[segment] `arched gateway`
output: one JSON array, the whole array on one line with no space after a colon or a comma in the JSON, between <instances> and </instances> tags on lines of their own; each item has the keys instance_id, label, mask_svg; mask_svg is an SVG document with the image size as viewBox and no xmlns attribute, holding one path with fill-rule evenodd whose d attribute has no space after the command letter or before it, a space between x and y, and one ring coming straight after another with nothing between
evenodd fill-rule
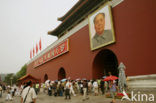
<instances>
[{"instance_id":1,"label":"arched gateway","mask_svg":"<svg viewBox=\"0 0 156 103\"><path fill-rule=\"evenodd\" d=\"M58 80L60 80L66 78L66 73L64 68L60 68L58 74Z\"/></svg>"},{"instance_id":2,"label":"arched gateway","mask_svg":"<svg viewBox=\"0 0 156 103\"><path fill-rule=\"evenodd\" d=\"M46 73L44 76L44 83L47 79L48 81L48 75Z\"/></svg>"},{"instance_id":3,"label":"arched gateway","mask_svg":"<svg viewBox=\"0 0 156 103\"><path fill-rule=\"evenodd\" d=\"M118 68L117 70L118 65L118 61L116 56L112 51L108 49L103 49L105 50L101 50L95 57L93 63L93 78L101 78L105 75L109 76L107 75L110 75L107 73L111 72L112 75L114 75L118 76Z\"/></svg>"}]
</instances>

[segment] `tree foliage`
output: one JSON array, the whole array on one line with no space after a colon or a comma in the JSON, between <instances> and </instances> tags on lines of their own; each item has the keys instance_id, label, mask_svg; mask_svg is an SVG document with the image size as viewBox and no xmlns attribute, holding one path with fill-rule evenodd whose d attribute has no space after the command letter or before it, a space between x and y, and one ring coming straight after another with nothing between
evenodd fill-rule
<instances>
[{"instance_id":1,"label":"tree foliage","mask_svg":"<svg viewBox=\"0 0 156 103\"><path fill-rule=\"evenodd\" d=\"M5 80L4 81L7 85L16 84L18 79L25 75L26 75L26 73L27 65L25 64L16 74L12 73L10 73L5 76Z\"/></svg>"},{"instance_id":2,"label":"tree foliage","mask_svg":"<svg viewBox=\"0 0 156 103\"><path fill-rule=\"evenodd\" d=\"M21 70L16 73L17 79L21 78L22 76L26 75L26 73L27 65L25 64L21 69Z\"/></svg>"},{"instance_id":3,"label":"tree foliage","mask_svg":"<svg viewBox=\"0 0 156 103\"><path fill-rule=\"evenodd\" d=\"M16 83L17 78L15 74L14 73L10 73L6 75L5 78L4 82L8 85L11 85Z\"/></svg>"}]
</instances>

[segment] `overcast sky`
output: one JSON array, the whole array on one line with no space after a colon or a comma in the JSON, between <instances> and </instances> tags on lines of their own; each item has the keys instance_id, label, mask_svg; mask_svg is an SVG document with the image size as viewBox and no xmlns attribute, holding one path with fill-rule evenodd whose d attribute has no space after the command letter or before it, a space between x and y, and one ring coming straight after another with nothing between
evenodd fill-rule
<instances>
[{"instance_id":1,"label":"overcast sky","mask_svg":"<svg viewBox=\"0 0 156 103\"><path fill-rule=\"evenodd\" d=\"M74 4L79 0L0 0L0 73L15 73L20 70L22 66L30 60L30 50L33 49L33 45L35 47L36 43L38 43L41 37L42 43L42 49L44 49L49 45L58 39L55 36L47 35L47 32L52 30L56 28L61 22L57 21L57 17L62 17L70 8L74 6Z\"/></svg>"}]
</instances>

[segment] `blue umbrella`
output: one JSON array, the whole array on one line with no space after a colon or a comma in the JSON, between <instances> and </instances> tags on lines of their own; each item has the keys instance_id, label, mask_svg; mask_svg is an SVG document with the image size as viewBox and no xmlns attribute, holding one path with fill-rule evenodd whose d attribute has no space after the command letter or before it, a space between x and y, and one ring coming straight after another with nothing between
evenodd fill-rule
<instances>
[{"instance_id":1,"label":"blue umbrella","mask_svg":"<svg viewBox=\"0 0 156 103\"><path fill-rule=\"evenodd\" d=\"M107 77L105 76L101 77L104 79Z\"/></svg>"},{"instance_id":2,"label":"blue umbrella","mask_svg":"<svg viewBox=\"0 0 156 103\"><path fill-rule=\"evenodd\" d=\"M88 80L85 78L81 79L84 80Z\"/></svg>"},{"instance_id":3,"label":"blue umbrella","mask_svg":"<svg viewBox=\"0 0 156 103\"><path fill-rule=\"evenodd\" d=\"M60 80L63 82L67 80L65 77L64 79Z\"/></svg>"}]
</instances>

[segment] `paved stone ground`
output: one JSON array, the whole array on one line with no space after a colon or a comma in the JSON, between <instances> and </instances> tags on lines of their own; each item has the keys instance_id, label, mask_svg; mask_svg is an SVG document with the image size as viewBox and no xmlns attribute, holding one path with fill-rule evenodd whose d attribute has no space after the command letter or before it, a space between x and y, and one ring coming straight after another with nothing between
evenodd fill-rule
<instances>
[{"instance_id":1,"label":"paved stone ground","mask_svg":"<svg viewBox=\"0 0 156 103\"><path fill-rule=\"evenodd\" d=\"M41 92L40 92L37 99L37 103L110 103L111 99L112 98L105 98L105 96L103 95L95 96L91 95L90 94L89 99L90 100L82 101L82 96L80 95L75 96L77 97L72 96L71 99L72 100L65 100L64 97L60 97L48 96L48 95ZM13 97L15 98L11 101L7 101L5 100L6 94L7 93L4 93L2 98L0 98L0 103L20 103L20 97ZM121 102L118 98L116 101L116 103L156 103L156 99L154 102L133 102L125 101ZM149 91L139 90L141 93L151 94L151 93L155 95L156 98L156 90ZM136 90L133 90L133 91L137 93Z\"/></svg>"},{"instance_id":2,"label":"paved stone ground","mask_svg":"<svg viewBox=\"0 0 156 103\"><path fill-rule=\"evenodd\" d=\"M72 100L65 100L64 97L60 97L48 96L47 94L39 93L37 100L37 103L110 103L111 99L109 98L105 98L105 97L101 95L102 96L89 96L89 100L83 101L82 100L82 96L80 95L74 96L76 97L72 96L71 99ZM12 101L7 101L5 100L6 94L5 95L4 93L2 98L0 98L0 103L20 103L20 97L14 97ZM116 103L120 103L120 99L119 101L118 99Z\"/></svg>"}]
</instances>

